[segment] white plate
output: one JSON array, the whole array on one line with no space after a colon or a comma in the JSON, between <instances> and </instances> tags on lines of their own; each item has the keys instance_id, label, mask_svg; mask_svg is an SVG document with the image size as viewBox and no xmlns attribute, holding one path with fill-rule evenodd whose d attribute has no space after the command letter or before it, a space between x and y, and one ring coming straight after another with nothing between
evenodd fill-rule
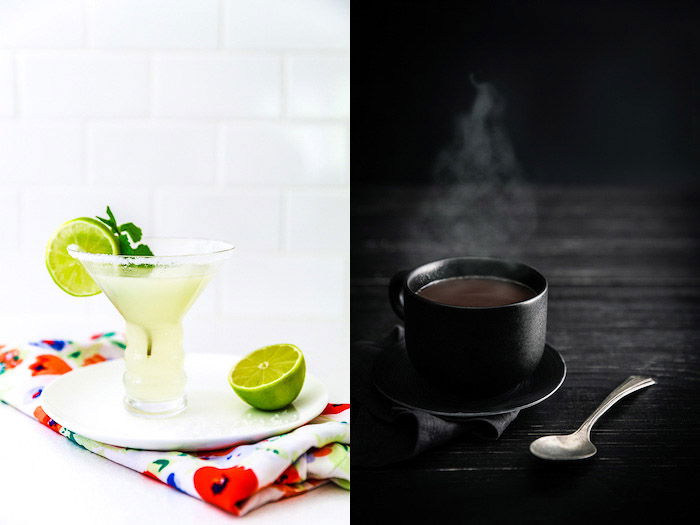
<instances>
[{"instance_id":1,"label":"white plate","mask_svg":"<svg viewBox=\"0 0 700 525\"><path fill-rule=\"evenodd\" d=\"M257 441L289 431L306 423L321 413L327 404L327 391L320 381L307 373L304 386L299 396L292 405L279 411L267 412L254 409L239 399L228 384L227 373L241 357L221 354L191 354L186 356L187 390L187 408L176 416L160 419L147 419L132 414L124 407L122 377L125 362L120 359L76 369L58 378L43 390L41 405L49 417L77 434L100 442L123 447L154 450L212 450L243 442Z\"/></svg>"}]
</instances>

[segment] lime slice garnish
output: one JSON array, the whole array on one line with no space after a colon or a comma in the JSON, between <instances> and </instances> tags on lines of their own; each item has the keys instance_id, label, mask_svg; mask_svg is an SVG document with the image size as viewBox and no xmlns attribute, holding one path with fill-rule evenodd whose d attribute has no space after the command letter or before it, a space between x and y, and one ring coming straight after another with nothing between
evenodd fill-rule
<instances>
[{"instance_id":1,"label":"lime slice garnish","mask_svg":"<svg viewBox=\"0 0 700 525\"><path fill-rule=\"evenodd\" d=\"M77 246L80 250L91 253L118 254L119 250L118 243L109 229L97 220L90 218L84 217L68 221L61 225L48 241L45 256L45 262L49 273L56 284L64 291L73 296L90 296L98 294L101 290L87 272L79 261L70 256L67 250L68 246L73 245Z\"/></svg>"},{"instance_id":2,"label":"lime slice garnish","mask_svg":"<svg viewBox=\"0 0 700 525\"><path fill-rule=\"evenodd\" d=\"M299 394L304 383L306 366L303 354L299 348L291 344L275 344L255 350L236 364L229 374L229 383L240 398L253 407L264 410L275 410L285 407L294 401Z\"/></svg>"}]
</instances>

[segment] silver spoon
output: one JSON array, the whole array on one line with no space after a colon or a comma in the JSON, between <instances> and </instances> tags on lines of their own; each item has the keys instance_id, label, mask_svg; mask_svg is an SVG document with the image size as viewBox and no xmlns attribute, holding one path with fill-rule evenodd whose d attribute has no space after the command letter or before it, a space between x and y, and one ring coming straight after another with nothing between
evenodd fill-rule
<instances>
[{"instance_id":1,"label":"silver spoon","mask_svg":"<svg viewBox=\"0 0 700 525\"><path fill-rule=\"evenodd\" d=\"M638 376L630 376L606 397L594 412L587 418L576 432L566 435L551 435L538 438L530 444L530 452L540 458L548 460L575 460L588 458L596 454L597 449L590 439L591 428L606 411L622 398L638 390L656 384L654 378Z\"/></svg>"}]
</instances>

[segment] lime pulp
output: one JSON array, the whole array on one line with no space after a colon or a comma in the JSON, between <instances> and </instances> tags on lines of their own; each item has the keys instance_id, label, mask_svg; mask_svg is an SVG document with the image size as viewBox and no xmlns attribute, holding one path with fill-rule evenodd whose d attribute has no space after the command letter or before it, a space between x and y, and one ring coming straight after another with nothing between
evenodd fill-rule
<instances>
[{"instance_id":1,"label":"lime pulp","mask_svg":"<svg viewBox=\"0 0 700 525\"><path fill-rule=\"evenodd\" d=\"M283 408L293 402L299 394L304 384L306 367L303 352L293 344L275 344L253 351L236 364L229 374L229 383L238 396L247 403L256 408L264 410L277 410Z\"/></svg>"},{"instance_id":2,"label":"lime pulp","mask_svg":"<svg viewBox=\"0 0 700 525\"><path fill-rule=\"evenodd\" d=\"M74 245L86 252L92 253L119 254L118 244L111 232L107 227L95 219L84 217L71 220L64 223L54 232L47 244L45 254L45 264L52 279L63 291L74 296L91 296L100 293L100 289L84 268L81 263L70 255L67 250L69 246Z\"/></svg>"}]
</instances>

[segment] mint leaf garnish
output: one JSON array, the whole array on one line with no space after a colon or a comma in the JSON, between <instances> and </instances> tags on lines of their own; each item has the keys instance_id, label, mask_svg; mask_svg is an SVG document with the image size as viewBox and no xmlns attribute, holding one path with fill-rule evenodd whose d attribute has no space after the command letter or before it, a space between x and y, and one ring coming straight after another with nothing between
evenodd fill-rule
<instances>
[{"instance_id":1,"label":"mint leaf garnish","mask_svg":"<svg viewBox=\"0 0 700 525\"><path fill-rule=\"evenodd\" d=\"M142 230L137 226L131 222L125 223L119 226L111 209L107 206L106 211L108 218L97 217L101 222L108 226L118 242L121 255L153 256L153 254L150 248L145 244L137 244L142 238ZM132 247L132 243L137 245Z\"/></svg>"},{"instance_id":2,"label":"mint leaf garnish","mask_svg":"<svg viewBox=\"0 0 700 525\"><path fill-rule=\"evenodd\" d=\"M141 240L142 236L142 230L131 222L120 225L119 230L128 234L132 242L137 243Z\"/></svg>"},{"instance_id":3,"label":"mint leaf garnish","mask_svg":"<svg viewBox=\"0 0 700 525\"><path fill-rule=\"evenodd\" d=\"M108 219L103 218L98 216L97 219L99 220L109 227L113 232L114 233L118 231L118 228L115 221L114 220L112 216ZM108 206L107 210L110 212L110 216L111 215L111 211Z\"/></svg>"},{"instance_id":4,"label":"mint leaf garnish","mask_svg":"<svg viewBox=\"0 0 700 525\"><path fill-rule=\"evenodd\" d=\"M142 256L152 256L153 254L149 247L147 245L143 244L139 244L134 250L133 254L135 255Z\"/></svg>"}]
</instances>

